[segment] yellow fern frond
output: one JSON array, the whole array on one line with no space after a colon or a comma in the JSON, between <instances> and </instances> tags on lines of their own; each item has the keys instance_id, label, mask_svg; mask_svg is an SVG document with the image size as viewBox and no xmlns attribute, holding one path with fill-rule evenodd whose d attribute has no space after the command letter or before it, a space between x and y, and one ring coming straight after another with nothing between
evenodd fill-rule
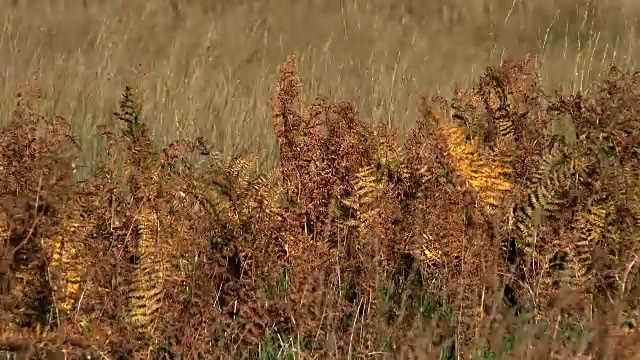
<instances>
[{"instance_id":1,"label":"yellow fern frond","mask_svg":"<svg viewBox=\"0 0 640 360\"><path fill-rule=\"evenodd\" d=\"M131 322L137 330L150 335L159 310L162 302L164 287L164 273L162 258L157 242L158 232L155 213L148 204L144 204L138 218L138 230L139 234L138 245L138 251L140 258L138 267L134 272L128 295L129 304L128 313Z\"/></svg>"},{"instance_id":2,"label":"yellow fern frond","mask_svg":"<svg viewBox=\"0 0 640 360\"><path fill-rule=\"evenodd\" d=\"M215 211L222 216L227 221L232 225L239 223L239 215L229 198L216 189L213 189L207 192L207 200L215 207Z\"/></svg>"},{"instance_id":3,"label":"yellow fern frond","mask_svg":"<svg viewBox=\"0 0 640 360\"><path fill-rule=\"evenodd\" d=\"M404 155L400 147L387 141L382 141L376 145L374 151L374 161L377 165L379 173L388 177L397 178L405 178L408 172L403 168L404 160Z\"/></svg>"},{"instance_id":4,"label":"yellow fern frond","mask_svg":"<svg viewBox=\"0 0 640 360\"><path fill-rule=\"evenodd\" d=\"M608 217L611 212L611 204L593 206L589 208L586 213L582 213L578 221L578 226L580 230L580 234L579 241L572 245L572 249L578 265L578 276L586 282L591 278L588 273L592 263L592 254L594 246L602 239L607 229Z\"/></svg>"},{"instance_id":5,"label":"yellow fern frond","mask_svg":"<svg viewBox=\"0 0 640 360\"><path fill-rule=\"evenodd\" d=\"M0 212L0 241L2 241L2 245L5 246L8 244L7 242L10 236L9 230L10 228L9 220L4 212Z\"/></svg>"},{"instance_id":6,"label":"yellow fern frond","mask_svg":"<svg viewBox=\"0 0 640 360\"><path fill-rule=\"evenodd\" d=\"M206 193L206 199L212 205L215 212L220 217L222 221L227 222L232 226L238 225L242 218L258 206L255 197L265 196L270 197L278 197L273 194L268 194L270 187L265 178L256 177L256 161L254 157L241 157L232 159L215 167L216 176L212 180L211 187Z\"/></svg>"},{"instance_id":7,"label":"yellow fern frond","mask_svg":"<svg viewBox=\"0 0 640 360\"><path fill-rule=\"evenodd\" d=\"M233 159L228 167L229 176L230 174L237 182L240 187L246 187L249 183L253 174L251 169L256 167L255 160L249 157L243 157L241 158Z\"/></svg>"},{"instance_id":8,"label":"yellow fern frond","mask_svg":"<svg viewBox=\"0 0 640 360\"><path fill-rule=\"evenodd\" d=\"M377 192L381 189L383 185L379 183L377 175L377 170L374 164L362 167L359 172L355 174L355 178L353 181L354 192L349 198L341 200L342 204L351 209L351 218L343 222L343 225L357 228L360 234L363 235L369 230L371 224L380 212L380 209L374 205L377 196Z\"/></svg>"},{"instance_id":9,"label":"yellow fern frond","mask_svg":"<svg viewBox=\"0 0 640 360\"><path fill-rule=\"evenodd\" d=\"M82 281L84 280L85 268L81 262L82 258L82 244L86 231L87 222L83 220L81 211L76 205L71 205L67 211L60 227L52 237L50 243L52 250L49 266L50 281L52 285L56 299L58 310L64 313L70 312L75 304L80 291Z\"/></svg>"},{"instance_id":10,"label":"yellow fern frond","mask_svg":"<svg viewBox=\"0 0 640 360\"><path fill-rule=\"evenodd\" d=\"M439 130L446 142L447 154L451 160L454 170L464 181L465 185L471 188L477 195L479 200L490 208L499 207L505 193L512 189L513 185L506 179L506 175L510 173L510 169L489 161L482 160L478 154L476 146L468 143L465 139L465 133L463 128L448 124L444 124L439 127Z\"/></svg>"},{"instance_id":11,"label":"yellow fern frond","mask_svg":"<svg viewBox=\"0 0 640 360\"><path fill-rule=\"evenodd\" d=\"M421 261L423 265L429 268L439 266L442 262L442 253L439 249L433 238L429 235L423 233L420 240L419 245L417 256Z\"/></svg>"}]
</instances>

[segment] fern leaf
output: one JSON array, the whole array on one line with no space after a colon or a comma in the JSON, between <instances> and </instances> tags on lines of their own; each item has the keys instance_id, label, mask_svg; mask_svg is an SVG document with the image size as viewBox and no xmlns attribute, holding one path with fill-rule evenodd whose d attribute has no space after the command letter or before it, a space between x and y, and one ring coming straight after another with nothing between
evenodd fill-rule
<instances>
[{"instance_id":1,"label":"fern leaf","mask_svg":"<svg viewBox=\"0 0 640 360\"><path fill-rule=\"evenodd\" d=\"M512 189L512 185L506 177L511 171L509 168L502 167L495 163L482 160L478 154L475 146L466 142L464 129L453 125L440 125L439 130L446 142L447 149L447 153L453 165L454 170L463 181L465 185L472 189L477 195L479 200L491 209L500 206L505 193Z\"/></svg>"},{"instance_id":2,"label":"fern leaf","mask_svg":"<svg viewBox=\"0 0 640 360\"><path fill-rule=\"evenodd\" d=\"M534 189L528 193L525 201L515 206L514 213L514 225L516 236L516 240L525 252L530 255L535 254L536 238L536 230L543 218L552 215L560 209L560 190L564 188L570 179L571 173L571 163L570 159L566 154L554 151L544 158L541 168L537 175L534 184Z\"/></svg>"},{"instance_id":3,"label":"fern leaf","mask_svg":"<svg viewBox=\"0 0 640 360\"><path fill-rule=\"evenodd\" d=\"M486 81L485 92L483 98L486 108L493 117L498 137L499 143L506 143L514 140L515 130L514 116L516 115L516 106L509 96L509 90L500 77L491 70L483 80Z\"/></svg>"},{"instance_id":4,"label":"fern leaf","mask_svg":"<svg viewBox=\"0 0 640 360\"><path fill-rule=\"evenodd\" d=\"M576 243L572 244L572 248L577 264L577 273L584 285L592 279L590 272L592 269L592 255L594 246L604 237L607 230L608 218L611 212L611 204L591 206L586 213L582 213L578 221L578 227L580 231L579 239Z\"/></svg>"},{"instance_id":5,"label":"fern leaf","mask_svg":"<svg viewBox=\"0 0 640 360\"><path fill-rule=\"evenodd\" d=\"M439 249L432 236L423 233L420 239L417 254L417 258L421 260L423 267L429 268L433 268L439 266L442 262L442 253Z\"/></svg>"},{"instance_id":6,"label":"fern leaf","mask_svg":"<svg viewBox=\"0 0 640 360\"><path fill-rule=\"evenodd\" d=\"M138 219L138 230L139 234L138 249L140 256L140 261L137 268L134 272L132 282L129 289L128 295L129 305L128 314L131 322L137 330L143 333L151 334L152 330L152 326L156 319L162 300L164 287L163 280L164 278L162 261L157 244L157 229L154 210L147 204L144 204Z\"/></svg>"},{"instance_id":7,"label":"fern leaf","mask_svg":"<svg viewBox=\"0 0 640 360\"><path fill-rule=\"evenodd\" d=\"M58 310L64 313L69 313L75 304L80 291L81 285L85 275L85 267L82 263L82 244L86 231L87 222L83 218L81 211L76 205L70 205L63 220L62 224L51 239L52 252L49 265L50 280L54 288Z\"/></svg>"},{"instance_id":8,"label":"fern leaf","mask_svg":"<svg viewBox=\"0 0 640 360\"><path fill-rule=\"evenodd\" d=\"M353 193L349 198L341 200L342 204L350 209L350 214L351 218L347 219L342 219L343 224L350 227L356 227L362 236L369 231L372 222L380 211L380 209L372 205L376 202L377 191L382 187L378 182L376 166L372 165L362 167L355 175L353 182Z\"/></svg>"}]
</instances>

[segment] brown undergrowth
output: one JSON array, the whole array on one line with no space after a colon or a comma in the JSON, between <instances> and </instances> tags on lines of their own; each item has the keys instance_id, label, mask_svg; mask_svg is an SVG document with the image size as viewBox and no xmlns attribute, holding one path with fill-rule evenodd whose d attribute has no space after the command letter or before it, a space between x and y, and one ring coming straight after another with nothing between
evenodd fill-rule
<instances>
[{"instance_id":1,"label":"brown undergrowth","mask_svg":"<svg viewBox=\"0 0 640 360\"><path fill-rule=\"evenodd\" d=\"M215 151L201 139L178 141L159 150L148 135L137 90L126 87L116 113L121 129L100 129L108 144L90 179L78 182L73 172L79 148L64 119L39 116L32 103L37 94L29 85L19 92L15 113L0 133L0 229L2 234L0 347L4 353L30 358L96 357L103 358L341 358L360 357L433 359L474 358L629 358L639 350L637 343L640 197L638 147L640 138L638 76L612 68L608 80L589 94L545 94L531 68L531 58L488 69L474 88L458 91L452 100L423 98L415 128L403 142L392 128L363 121L351 104L319 97L310 105L300 104L302 84L291 56L281 71L272 105L272 123L280 152L280 163L271 173L259 173L252 154L229 158Z\"/></svg>"}]
</instances>

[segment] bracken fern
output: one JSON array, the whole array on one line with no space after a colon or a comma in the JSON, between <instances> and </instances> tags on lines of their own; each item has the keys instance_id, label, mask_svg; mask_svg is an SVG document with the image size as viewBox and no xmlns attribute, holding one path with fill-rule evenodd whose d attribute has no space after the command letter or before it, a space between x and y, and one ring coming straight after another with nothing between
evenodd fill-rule
<instances>
[{"instance_id":1,"label":"bracken fern","mask_svg":"<svg viewBox=\"0 0 640 360\"><path fill-rule=\"evenodd\" d=\"M291 56L280 73L274 98L272 120L281 160L272 173L259 173L255 156L218 157L202 139L178 141L158 149L148 134L137 89L125 87L116 117L125 129L111 137L90 181L77 183L72 175L73 143L64 120L40 118L22 93L11 122L0 133L0 226L1 242L0 349L24 356L86 356L96 351L109 358L212 358L264 354L262 346L276 333L283 345L295 339L300 357L342 358L384 352L384 356L412 358L491 356L510 358L593 355L606 346L622 358L634 347L633 321L640 306L636 255L640 249L640 196L638 155L640 96L634 87L639 79L613 72L603 88L589 94L545 96L525 61L489 68L471 91L459 90L451 104L440 98L422 99L417 124L403 146L392 129L363 120L351 104L319 97L305 108L300 102L301 83ZM594 336L587 349L571 347L559 334L570 334L569 321L608 336ZM575 127L575 140L551 126L560 120ZM208 158L197 165L190 160L196 150ZM502 243L509 245L507 259L500 257ZM500 355L495 349L503 345L512 347ZM527 310L534 310L535 319L526 319ZM504 342L523 337L522 344Z\"/></svg>"},{"instance_id":2,"label":"bracken fern","mask_svg":"<svg viewBox=\"0 0 640 360\"><path fill-rule=\"evenodd\" d=\"M87 280L84 273L88 270L87 264L82 260L88 255L83 246L87 239L88 231L91 227L91 220L86 218L78 205L72 203L65 206L65 213L62 222L49 242L52 251L49 266L50 279L56 299L56 303L59 313L64 314L71 312L79 299L82 282Z\"/></svg>"},{"instance_id":3,"label":"bracken fern","mask_svg":"<svg viewBox=\"0 0 640 360\"><path fill-rule=\"evenodd\" d=\"M439 129L441 136L446 139L447 149L447 153L451 160L456 173L460 176L465 187L471 188L477 195L480 202L491 209L497 208L501 205L504 192L508 192L512 188L512 184L508 181L505 175L509 173L510 169L480 158L476 147L466 142L464 129L452 125L442 124Z\"/></svg>"},{"instance_id":4,"label":"bracken fern","mask_svg":"<svg viewBox=\"0 0 640 360\"><path fill-rule=\"evenodd\" d=\"M148 335L152 335L154 322L157 318L162 299L164 287L164 277L163 260L159 248L158 240L159 236L156 216L150 203L146 201L142 206L137 221L138 234L139 236L137 249L139 258L139 262L136 267L128 293L129 306L128 315L135 329Z\"/></svg>"}]
</instances>

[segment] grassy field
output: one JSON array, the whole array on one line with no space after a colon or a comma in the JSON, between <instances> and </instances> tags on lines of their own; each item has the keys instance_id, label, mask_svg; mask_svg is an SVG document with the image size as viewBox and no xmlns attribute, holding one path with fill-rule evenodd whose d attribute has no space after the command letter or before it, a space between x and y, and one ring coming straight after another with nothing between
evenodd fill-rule
<instances>
[{"instance_id":1,"label":"grassy field","mask_svg":"<svg viewBox=\"0 0 640 360\"><path fill-rule=\"evenodd\" d=\"M640 287L640 149L640 77L637 73L640 6L631 0L476 1L244 0L217 2L201 0L121 1L53 0L43 1L3 0L0 19L0 236L0 359L17 355L26 358L91 358L430 359L635 359L639 355Z\"/></svg>"},{"instance_id":2,"label":"grassy field","mask_svg":"<svg viewBox=\"0 0 640 360\"><path fill-rule=\"evenodd\" d=\"M164 141L200 134L226 151L240 146L259 149L266 160L274 157L274 141L268 129L269 101L278 65L291 51L297 54L302 76L306 79L310 96L322 93L333 99L352 101L365 118L387 122L405 130L415 122L418 96L440 92L449 95L457 83L464 85L477 78L485 66L535 50L541 55L543 83L550 88L583 89L613 62L623 68L633 68L638 54L637 4L631 0L601 1L558 0L529 3L520 0L476 1L362 1L282 0L219 2L192 0L134 1L94 1L66 0L39 2L5 0L2 22L0 45L3 86L0 90L0 118L6 119L17 87L33 76L43 92L45 110L69 118L75 132L88 140L98 124L108 122L122 84L138 80L153 134ZM88 164L98 148L88 144L82 160Z\"/></svg>"}]
</instances>

